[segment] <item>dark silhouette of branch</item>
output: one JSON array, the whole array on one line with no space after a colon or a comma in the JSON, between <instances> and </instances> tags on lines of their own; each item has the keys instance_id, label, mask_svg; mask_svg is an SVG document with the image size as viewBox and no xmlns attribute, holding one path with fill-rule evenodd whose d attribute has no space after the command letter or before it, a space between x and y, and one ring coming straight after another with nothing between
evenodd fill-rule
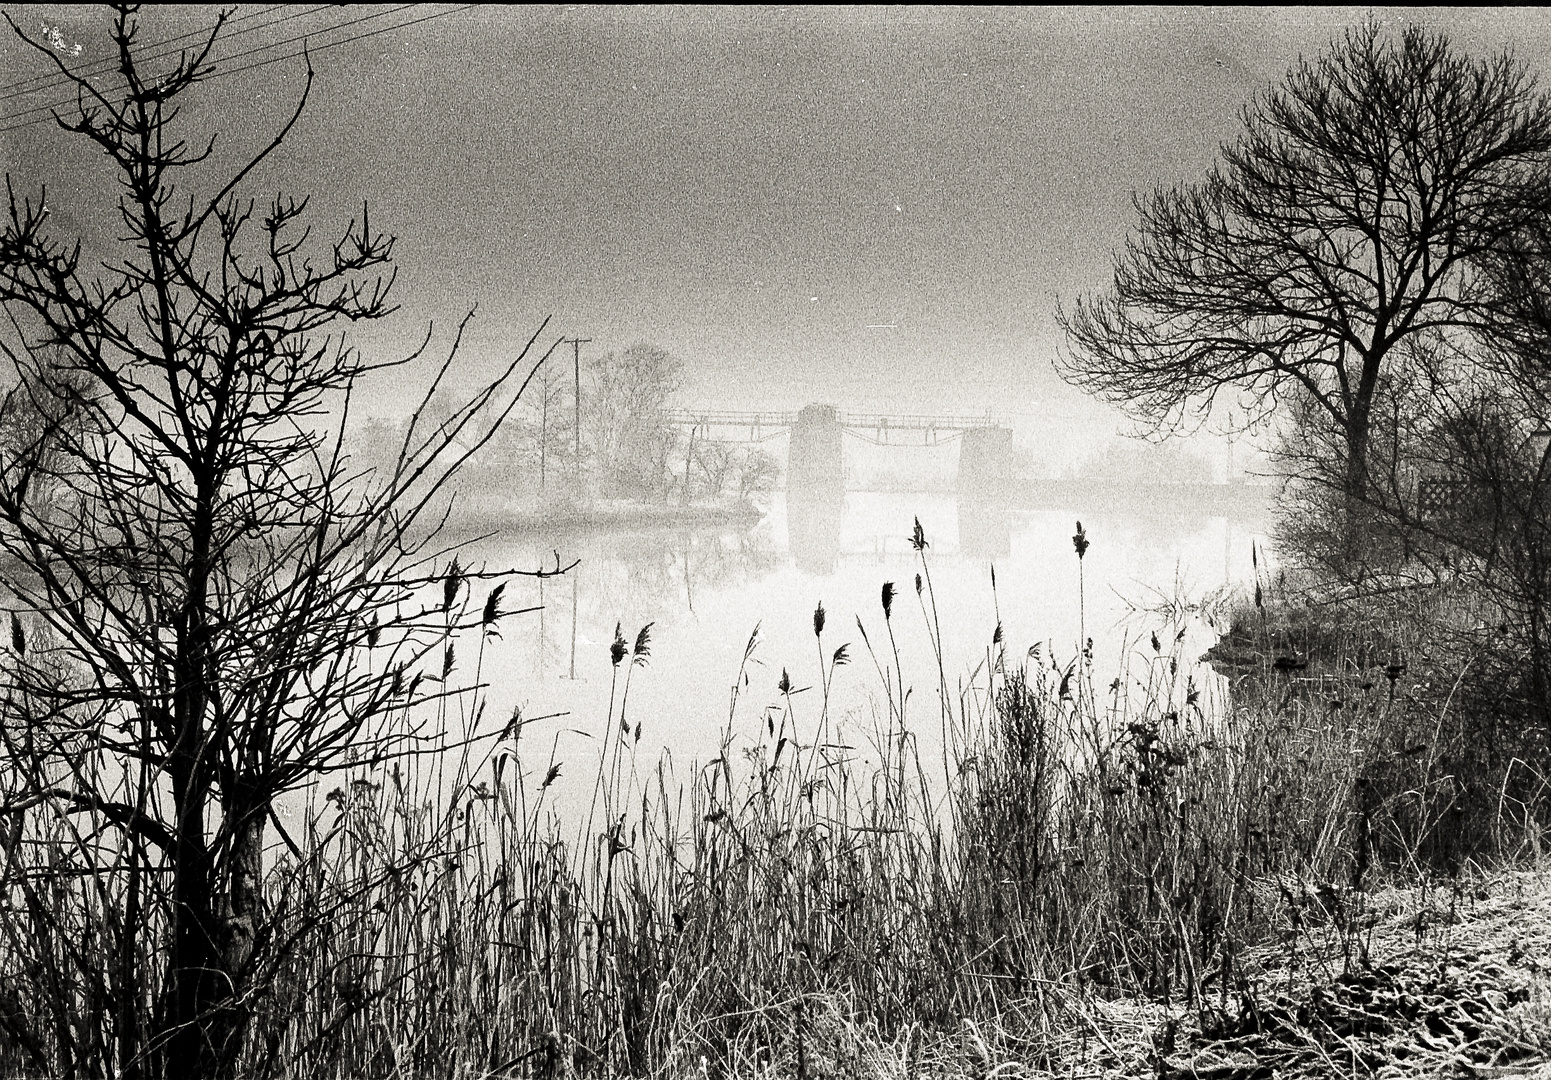
<instances>
[{"instance_id":1,"label":"dark silhouette of branch","mask_svg":"<svg viewBox=\"0 0 1551 1080\"><path fill-rule=\"evenodd\" d=\"M1204 182L1136 196L1137 229L1114 261L1114 290L1057 309L1071 346L1060 367L1066 378L1165 428L1203 414L1221 392L1233 389L1250 412L1269 412L1280 394L1293 387L1317 407L1318 422L1340 434L1347 486L1358 496L1367 482L1367 444L1378 381L1400 346L1413 338L1490 329L1498 299L1482 282L1482 265L1548 210L1547 155L1551 153L1551 104L1520 63L1507 54L1479 62L1459 54L1444 37L1412 27L1390 40L1371 22L1339 39L1318 59L1301 61L1278 87L1258 97L1243 113L1243 132Z\"/></svg>"}]
</instances>

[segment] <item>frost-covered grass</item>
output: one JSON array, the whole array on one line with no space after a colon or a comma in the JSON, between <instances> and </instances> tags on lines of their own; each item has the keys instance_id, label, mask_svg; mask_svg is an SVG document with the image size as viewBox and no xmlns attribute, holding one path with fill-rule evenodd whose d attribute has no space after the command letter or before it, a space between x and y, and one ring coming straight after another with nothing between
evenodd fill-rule
<instances>
[{"instance_id":1,"label":"frost-covered grass","mask_svg":"<svg viewBox=\"0 0 1551 1080\"><path fill-rule=\"evenodd\" d=\"M862 647L830 651L815 612L816 661L791 658L777 707L757 708L737 671L721 755L684 774L639 758L626 712L632 668L650 652L649 633L616 641L616 691L584 821L551 806L552 765L520 721L498 742L468 742L436 771L388 761L360 768L324 798L273 861L265 884L275 927L280 976L251 998L245 1076L751 1075L1076 1075L1170 1060L1162 1039L1203 1046L1242 1019L1275 955L1308 971L1317 944L1327 982L1371 967L1371 929L1385 918L1375 891L1399 874L1460 889L1479 859L1538 858L1546 805L1539 763L1519 755L1493 766L1453 665L1461 654L1373 628L1366 644L1349 614L1334 645L1300 648L1276 621L1297 622L1264 600L1235 617L1238 673L1220 681L1182 652L1183 626L1160 615L1128 671L1098 674L1086 653L1013 652L996 632L982 667L951 689L946 671L902 672L890 641L911 607L935 636L929 559L922 543L919 601L862 614ZM63 983L49 950L100 948L114 910L100 884L73 876L63 834L8 837L0 1060L11 1074L58 1069L66 1030L84 1035L105 1003L92 987ZM846 662L873 670L880 690L872 720L829 716L826 686ZM33 874L74 933L32 936L16 874ZM946 764L923 759L917 733L943 744Z\"/></svg>"}]
</instances>

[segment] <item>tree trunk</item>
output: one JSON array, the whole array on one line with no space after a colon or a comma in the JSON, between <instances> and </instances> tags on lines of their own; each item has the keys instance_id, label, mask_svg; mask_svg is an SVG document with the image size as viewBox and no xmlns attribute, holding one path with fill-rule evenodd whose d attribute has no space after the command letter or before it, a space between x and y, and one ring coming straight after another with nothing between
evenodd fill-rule
<instances>
[{"instance_id":1,"label":"tree trunk","mask_svg":"<svg viewBox=\"0 0 1551 1080\"><path fill-rule=\"evenodd\" d=\"M212 1035L220 1076L233 1077L240 1057L249 1018L248 1010L235 1004L250 982L252 956L262 920L262 854L268 808L245 792L240 805L230 807L228 820L233 822L233 838L230 859L229 882L221 941L223 968L230 981L226 991L234 1001L226 1003L213 1026Z\"/></svg>"},{"instance_id":2,"label":"tree trunk","mask_svg":"<svg viewBox=\"0 0 1551 1080\"><path fill-rule=\"evenodd\" d=\"M177 812L175 848L172 871L172 937L167 984L167 1002L163 1010L160 1036L163 1077L205 1078L216 1075L216 1060L209 1035L210 1020L223 994L220 952L216 949L219 927L213 908L214 865L204 839L205 788L184 775L192 762L176 760L187 755L177 754L174 767L174 799Z\"/></svg>"},{"instance_id":3,"label":"tree trunk","mask_svg":"<svg viewBox=\"0 0 1551 1080\"><path fill-rule=\"evenodd\" d=\"M1354 579L1360 578L1367 569L1371 537L1367 526L1371 516L1369 501L1371 490L1368 462L1373 400L1376 391L1380 357L1375 353L1365 358L1358 388L1350 407L1346 421L1346 460L1344 464L1344 520L1342 526L1344 537L1344 559L1347 571Z\"/></svg>"},{"instance_id":4,"label":"tree trunk","mask_svg":"<svg viewBox=\"0 0 1551 1080\"><path fill-rule=\"evenodd\" d=\"M169 1025L165 1074L198 1078L215 1077L220 1071L224 1040L217 1038L236 990L224 961L225 922L218 894L219 881L215 855L207 844L204 818L214 790L213 740L217 733L206 729L211 696L209 664L210 630L206 608L214 481L208 476L197 476L186 591L179 610L176 654L173 665L176 678L174 711L177 733L170 764L177 818L174 869L174 935L171 971L173 1002Z\"/></svg>"}]
</instances>

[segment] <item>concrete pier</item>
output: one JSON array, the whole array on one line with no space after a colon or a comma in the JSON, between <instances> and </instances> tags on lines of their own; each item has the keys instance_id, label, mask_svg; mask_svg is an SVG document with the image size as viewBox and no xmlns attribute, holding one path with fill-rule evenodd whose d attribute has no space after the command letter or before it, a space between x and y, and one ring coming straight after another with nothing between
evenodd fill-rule
<instances>
[{"instance_id":1,"label":"concrete pier","mask_svg":"<svg viewBox=\"0 0 1551 1080\"><path fill-rule=\"evenodd\" d=\"M787 479L788 487L809 490L844 489L843 454L843 427L837 410L831 406L814 404L804 407L798 415L790 433Z\"/></svg>"},{"instance_id":2,"label":"concrete pier","mask_svg":"<svg viewBox=\"0 0 1551 1080\"><path fill-rule=\"evenodd\" d=\"M839 548L840 526L844 505L843 427L835 407L810 404L801 411L791 429L787 475L787 503L789 548L799 569L822 575L832 574Z\"/></svg>"}]
</instances>

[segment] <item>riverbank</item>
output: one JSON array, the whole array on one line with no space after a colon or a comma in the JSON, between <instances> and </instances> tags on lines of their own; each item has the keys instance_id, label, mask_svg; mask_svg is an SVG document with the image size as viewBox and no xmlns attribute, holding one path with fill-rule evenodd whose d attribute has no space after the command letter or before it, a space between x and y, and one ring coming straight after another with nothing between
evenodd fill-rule
<instances>
[{"instance_id":1,"label":"riverbank","mask_svg":"<svg viewBox=\"0 0 1551 1080\"><path fill-rule=\"evenodd\" d=\"M644 529L684 528L689 529L750 528L764 517L766 512L749 500L708 503L651 503L628 500L597 500L585 502L555 502L537 505L484 497L468 497L455 500L447 521L447 531L454 536L497 533L521 536L589 531L604 532Z\"/></svg>"},{"instance_id":2,"label":"riverbank","mask_svg":"<svg viewBox=\"0 0 1551 1080\"><path fill-rule=\"evenodd\" d=\"M1451 881L1410 883L1347 896L1347 910L1289 880L1261 881L1259 891L1295 899L1282 908L1270 941L1246 951L1242 978L1231 987L1207 975L1199 1001L1167 1001L1052 985L1042 989L1047 1029L1042 1039L1016 1038L994 1024L965 1017L912 1048L908 1039L885 1043L828 1009L814 1028L825 1037L808 1051L816 1075L848 1075L829 1068L852 1060L864 1066L848 1074L888 1080L914 1075L989 1077L1198 1080L1241 1080L1375 1076L1389 1080L1449 1076L1551 1079L1551 872L1533 867L1479 872Z\"/></svg>"}]
</instances>

